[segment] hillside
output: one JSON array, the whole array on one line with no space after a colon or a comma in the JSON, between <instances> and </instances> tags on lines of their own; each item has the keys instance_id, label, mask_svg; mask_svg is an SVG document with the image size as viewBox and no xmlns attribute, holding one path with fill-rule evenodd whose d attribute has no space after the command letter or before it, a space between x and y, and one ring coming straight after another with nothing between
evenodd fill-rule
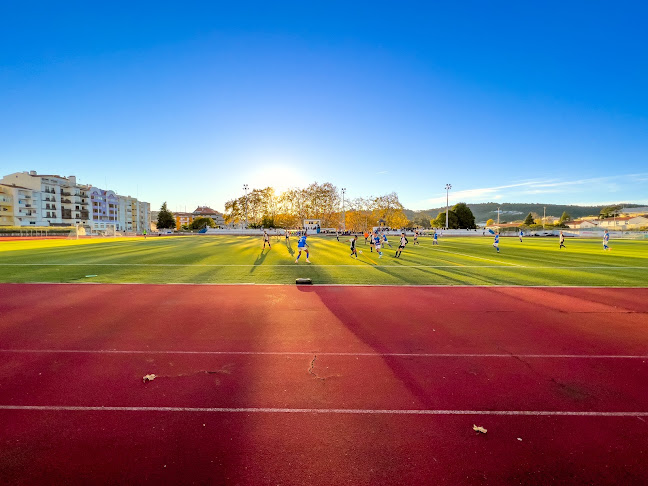
<instances>
[{"instance_id":1,"label":"hillside","mask_svg":"<svg viewBox=\"0 0 648 486\"><path fill-rule=\"evenodd\" d=\"M598 215L604 206L586 206L545 204L537 203L500 203L488 202L490 203L467 204L473 213L477 224L483 224L490 218L497 220L497 212L498 206L501 210L500 217L500 222L510 222L524 219L528 213L533 212L542 217L544 209L546 207L546 216L551 216L560 217L565 211L574 219L586 216ZM406 217L411 220L422 217L429 219L435 218L439 212L445 212L445 207L419 211L405 210ZM636 207L636 204L622 204L627 207Z\"/></svg>"}]
</instances>

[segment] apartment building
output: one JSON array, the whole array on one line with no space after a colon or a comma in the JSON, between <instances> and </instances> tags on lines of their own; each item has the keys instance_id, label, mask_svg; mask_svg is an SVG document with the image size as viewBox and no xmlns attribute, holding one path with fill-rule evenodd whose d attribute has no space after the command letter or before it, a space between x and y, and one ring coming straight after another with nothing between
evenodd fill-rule
<instances>
[{"instance_id":1,"label":"apartment building","mask_svg":"<svg viewBox=\"0 0 648 486\"><path fill-rule=\"evenodd\" d=\"M185 212L173 212L176 222L176 230L181 230L182 226L189 225L194 219L193 213Z\"/></svg>"},{"instance_id":2,"label":"apartment building","mask_svg":"<svg viewBox=\"0 0 648 486\"><path fill-rule=\"evenodd\" d=\"M31 171L10 174L0 179L0 225L9 226L67 226L82 225L92 232L101 232L112 226L117 230L142 232L150 227L150 204L127 196L119 196L113 191L92 186L78 184L75 176L64 177L57 175L43 175Z\"/></svg>"},{"instance_id":3,"label":"apartment building","mask_svg":"<svg viewBox=\"0 0 648 486\"><path fill-rule=\"evenodd\" d=\"M14 225L25 226L72 226L76 224L87 224L89 219L89 201L86 187L78 185L75 176L65 177L54 175L46 175L38 174L34 171L9 174L3 177L0 183L11 188L14 194L13 201Z\"/></svg>"}]
</instances>

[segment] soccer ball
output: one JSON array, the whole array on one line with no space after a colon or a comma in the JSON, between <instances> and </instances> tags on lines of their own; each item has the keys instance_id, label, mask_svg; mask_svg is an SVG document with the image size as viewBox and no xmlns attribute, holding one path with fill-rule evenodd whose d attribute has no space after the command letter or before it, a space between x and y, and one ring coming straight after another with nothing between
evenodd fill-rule
<instances>
[{"instance_id":1,"label":"soccer ball","mask_svg":"<svg viewBox=\"0 0 648 486\"><path fill-rule=\"evenodd\" d=\"M362 250L359 250L359 253L362 254L363 253Z\"/></svg>"}]
</instances>

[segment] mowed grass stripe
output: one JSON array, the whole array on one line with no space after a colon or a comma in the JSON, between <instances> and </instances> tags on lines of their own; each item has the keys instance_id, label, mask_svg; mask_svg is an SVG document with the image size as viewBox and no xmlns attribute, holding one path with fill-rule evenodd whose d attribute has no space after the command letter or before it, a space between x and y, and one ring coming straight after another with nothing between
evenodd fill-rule
<instances>
[{"instance_id":1,"label":"mowed grass stripe","mask_svg":"<svg viewBox=\"0 0 648 486\"><path fill-rule=\"evenodd\" d=\"M206 283L293 283L296 277L309 277L322 284L445 285L529 285L622 286L645 287L648 283L648 241L625 240L612 242L612 252L603 252L598 240L567 240L568 250L559 250L556 238L528 238L522 243L513 238L502 238L501 253L496 254L490 237L440 238L440 246L432 246L430 239L421 239L421 246L409 244L400 259L393 258L397 240L390 241L394 248L385 248L381 260L360 237L358 247L363 252L358 260L350 257L348 238L309 237L312 264L305 263L305 254L296 266L296 239L291 239L290 246L273 238L271 250L262 251L261 238L218 236L183 237L121 238L94 240L37 240L0 242L0 282L51 282Z\"/></svg>"}]
</instances>

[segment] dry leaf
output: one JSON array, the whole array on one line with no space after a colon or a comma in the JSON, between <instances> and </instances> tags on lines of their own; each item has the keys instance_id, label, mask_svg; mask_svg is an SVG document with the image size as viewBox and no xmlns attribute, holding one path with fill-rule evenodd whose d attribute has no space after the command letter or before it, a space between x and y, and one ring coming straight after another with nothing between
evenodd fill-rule
<instances>
[{"instance_id":1,"label":"dry leaf","mask_svg":"<svg viewBox=\"0 0 648 486\"><path fill-rule=\"evenodd\" d=\"M156 377L156 375L154 374L148 374L143 377L143 382L146 383L146 382L154 380Z\"/></svg>"},{"instance_id":2,"label":"dry leaf","mask_svg":"<svg viewBox=\"0 0 648 486\"><path fill-rule=\"evenodd\" d=\"M473 430L481 433L486 434L488 430L480 426L473 425Z\"/></svg>"}]
</instances>

